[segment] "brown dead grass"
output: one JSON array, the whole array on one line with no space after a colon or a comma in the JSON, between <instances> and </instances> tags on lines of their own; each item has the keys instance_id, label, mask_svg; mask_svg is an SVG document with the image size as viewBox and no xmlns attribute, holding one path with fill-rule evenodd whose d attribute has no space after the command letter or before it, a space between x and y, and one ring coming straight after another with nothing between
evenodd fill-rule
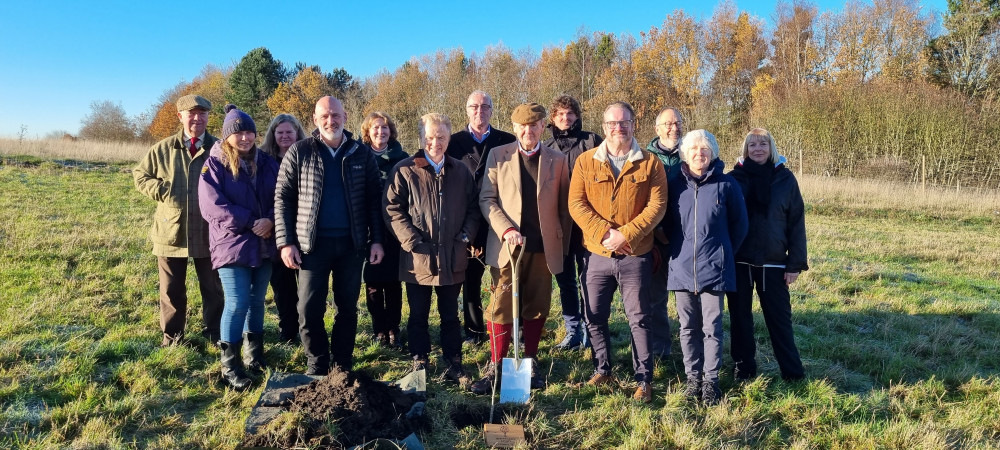
<instances>
[{"instance_id":1,"label":"brown dead grass","mask_svg":"<svg viewBox=\"0 0 1000 450\"><path fill-rule=\"evenodd\" d=\"M134 162L139 160L149 148L149 144L139 143L79 141L53 139L35 140L0 139L0 155L7 156L28 156L46 159L68 159L97 162Z\"/></svg>"},{"instance_id":2,"label":"brown dead grass","mask_svg":"<svg viewBox=\"0 0 1000 450\"><path fill-rule=\"evenodd\" d=\"M832 203L853 209L910 211L953 218L960 218L973 216L988 217L1000 214L1000 191L980 188L964 188L929 186L925 189L918 184L914 184L873 180L804 175L799 181L802 193L806 203L818 206Z\"/></svg>"}]
</instances>

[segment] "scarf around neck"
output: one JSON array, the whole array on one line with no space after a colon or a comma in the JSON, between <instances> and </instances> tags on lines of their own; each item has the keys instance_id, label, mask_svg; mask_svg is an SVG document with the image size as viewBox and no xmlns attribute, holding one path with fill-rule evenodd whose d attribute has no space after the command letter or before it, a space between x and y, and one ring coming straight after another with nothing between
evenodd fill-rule
<instances>
[{"instance_id":1,"label":"scarf around neck","mask_svg":"<svg viewBox=\"0 0 1000 450\"><path fill-rule=\"evenodd\" d=\"M748 189L746 201L749 212L766 212L771 199L771 185L775 171L775 166L771 163L759 164L749 159L745 159L741 164L743 171L747 174L748 184Z\"/></svg>"}]
</instances>

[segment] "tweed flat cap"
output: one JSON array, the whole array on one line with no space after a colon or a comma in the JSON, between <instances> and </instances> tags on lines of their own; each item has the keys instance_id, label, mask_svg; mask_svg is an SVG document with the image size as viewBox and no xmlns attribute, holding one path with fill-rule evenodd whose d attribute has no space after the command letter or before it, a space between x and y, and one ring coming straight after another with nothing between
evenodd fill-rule
<instances>
[{"instance_id":1,"label":"tweed flat cap","mask_svg":"<svg viewBox=\"0 0 1000 450\"><path fill-rule=\"evenodd\" d=\"M191 110L198 108L202 109L206 111L211 111L212 105L210 101L198 95L191 94L180 97L176 102L178 112Z\"/></svg>"},{"instance_id":2,"label":"tweed flat cap","mask_svg":"<svg viewBox=\"0 0 1000 450\"><path fill-rule=\"evenodd\" d=\"M532 102L533 103L525 103L516 107L511 116L512 122L519 124L530 124L546 118L547 114L545 108L540 104Z\"/></svg>"}]
</instances>

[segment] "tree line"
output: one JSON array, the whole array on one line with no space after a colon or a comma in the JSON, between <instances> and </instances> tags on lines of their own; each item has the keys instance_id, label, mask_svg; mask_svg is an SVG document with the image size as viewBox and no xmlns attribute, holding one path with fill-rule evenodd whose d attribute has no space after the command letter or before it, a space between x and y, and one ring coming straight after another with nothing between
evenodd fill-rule
<instances>
[{"instance_id":1,"label":"tree line","mask_svg":"<svg viewBox=\"0 0 1000 450\"><path fill-rule=\"evenodd\" d=\"M538 53L495 45L476 55L454 48L414 57L395 69L359 79L340 67L328 71L301 61L288 68L264 47L251 50L232 68L205 67L194 79L166 90L148 112L128 119L121 107L110 102L95 102L80 131L81 138L154 141L178 131L174 99L195 92L214 102L208 129L220 129L224 103L235 103L264 125L277 113L293 113L310 129L313 102L323 94L341 97L349 114L347 129L358 131L365 114L377 110L390 114L399 124L400 140L409 151L417 148L417 117L429 111L443 112L462 124L465 98L475 88L491 93L494 103L494 127L510 129L509 116L516 104L533 100L547 105L558 94L574 95L584 106L584 129L600 130L600 112L613 101L624 100L635 106L639 140L652 139L655 114L668 105L682 111L688 129L705 128L717 134L726 159L730 162L749 127L768 127L794 166L801 164L806 173L874 177L952 185L998 187L1000 155L993 150L1000 138L1000 0L948 0L948 9L939 17L930 16L916 0L848 1L841 12L822 12L808 0L780 2L771 16L771 26L728 1L718 4L711 17L701 22L680 9L668 14L662 24L634 36L580 30L569 44L545 47Z\"/></svg>"}]
</instances>

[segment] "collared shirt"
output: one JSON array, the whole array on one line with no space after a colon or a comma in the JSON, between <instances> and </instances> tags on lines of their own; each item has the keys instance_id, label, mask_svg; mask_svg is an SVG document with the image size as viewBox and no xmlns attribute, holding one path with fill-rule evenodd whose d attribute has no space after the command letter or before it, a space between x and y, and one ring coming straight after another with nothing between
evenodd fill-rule
<instances>
[{"instance_id":1,"label":"collared shirt","mask_svg":"<svg viewBox=\"0 0 1000 450\"><path fill-rule=\"evenodd\" d=\"M430 164L434 169L436 174L440 174L440 172L442 169L445 162L445 158L443 156L440 163L435 163L425 152L424 154L425 158Z\"/></svg>"},{"instance_id":2,"label":"collared shirt","mask_svg":"<svg viewBox=\"0 0 1000 450\"><path fill-rule=\"evenodd\" d=\"M525 156L529 157L533 155L539 151L540 147L540 141L535 145L533 149L529 151L524 149L519 140L518 143L518 148L521 153Z\"/></svg>"},{"instance_id":3,"label":"collared shirt","mask_svg":"<svg viewBox=\"0 0 1000 450\"><path fill-rule=\"evenodd\" d=\"M330 152L332 156L336 157L338 152L342 148L344 143L346 139L342 134L341 143L337 148L334 148L329 145L321 138L320 141Z\"/></svg>"},{"instance_id":4,"label":"collared shirt","mask_svg":"<svg viewBox=\"0 0 1000 450\"><path fill-rule=\"evenodd\" d=\"M196 148L202 148L204 142L205 132L203 132L197 139L195 144ZM185 144L189 149L190 145L191 137L184 131L183 133Z\"/></svg>"},{"instance_id":5,"label":"collared shirt","mask_svg":"<svg viewBox=\"0 0 1000 450\"><path fill-rule=\"evenodd\" d=\"M489 135L491 131L492 127L488 125L487 129L485 133L483 133L482 138L477 138L476 134L473 130L473 128L469 124L468 129L468 130L472 136L473 139L478 143L482 143Z\"/></svg>"}]
</instances>

